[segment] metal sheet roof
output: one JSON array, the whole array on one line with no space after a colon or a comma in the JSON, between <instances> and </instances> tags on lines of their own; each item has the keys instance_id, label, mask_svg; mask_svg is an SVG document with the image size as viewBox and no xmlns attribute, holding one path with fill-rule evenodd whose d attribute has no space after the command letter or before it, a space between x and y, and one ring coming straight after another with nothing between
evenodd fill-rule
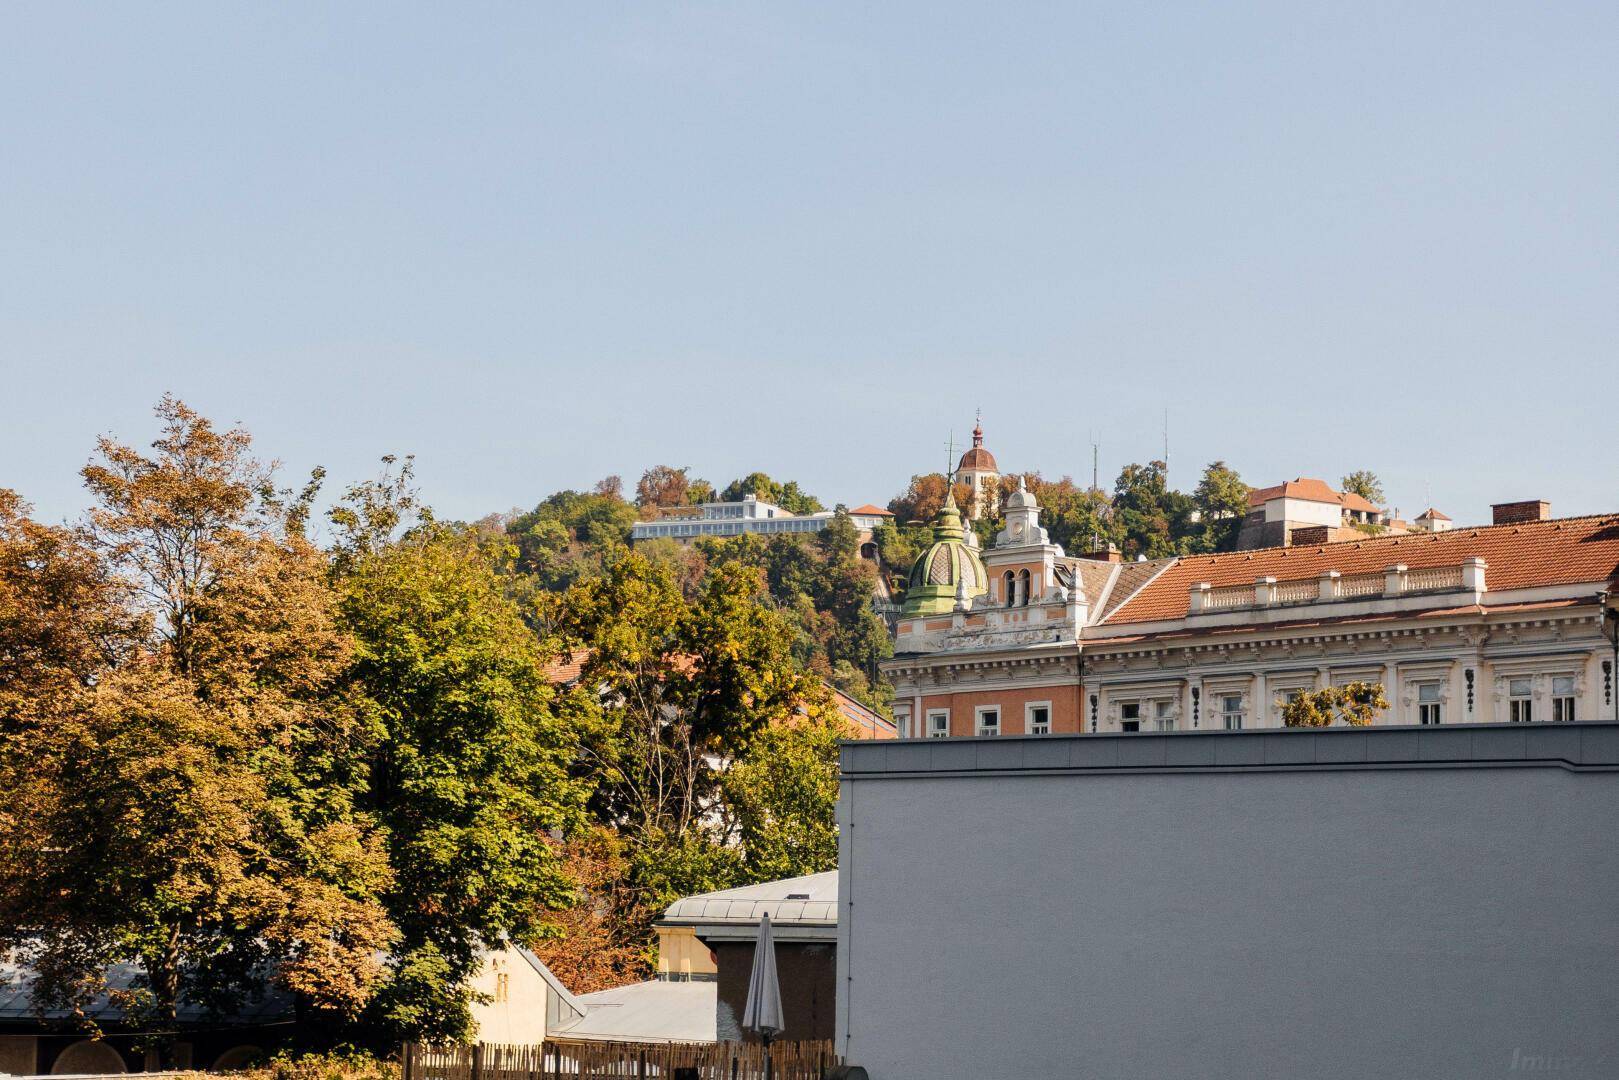
<instances>
[{"instance_id":1,"label":"metal sheet roof","mask_svg":"<svg viewBox=\"0 0 1619 1080\"><path fill-rule=\"evenodd\" d=\"M289 1022L294 1019L294 1002L291 994L272 985L266 985L224 1016L212 1014L197 1003L182 999L177 1010L177 1022L186 1025L217 1023L236 1025L259 1025ZM37 974L32 966L10 958L0 959L0 1022L71 1019L72 1013L64 1009L46 1009L42 1015L34 1011L32 988ZM104 992L84 1010L89 1017L102 1024L116 1024L124 1018L123 1010L112 1003ZM106 978L110 990L130 990L143 970L136 964L118 964L109 969Z\"/></svg>"},{"instance_id":2,"label":"metal sheet roof","mask_svg":"<svg viewBox=\"0 0 1619 1080\"><path fill-rule=\"evenodd\" d=\"M563 1039L674 1042L712 1042L716 1040L717 983L711 980L695 981L654 980L578 996L578 1000L585 1010L584 1016L578 1021L552 1033L553 1037Z\"/></svg>"},{"instance_id":3,"label":"metal sheet roof","mask_svg":"<svg viewBox=\"0 0 1619 1080\"><path fill-rule=\"evenodd\" d=\"M837 921L838 877L836 870L685 897L676 901L666 911L660 922L667 924L698 927L723 925L756 927L761 917L768 913L777 931L797 927L835 927Z\"/></svg>"}]
</instances>

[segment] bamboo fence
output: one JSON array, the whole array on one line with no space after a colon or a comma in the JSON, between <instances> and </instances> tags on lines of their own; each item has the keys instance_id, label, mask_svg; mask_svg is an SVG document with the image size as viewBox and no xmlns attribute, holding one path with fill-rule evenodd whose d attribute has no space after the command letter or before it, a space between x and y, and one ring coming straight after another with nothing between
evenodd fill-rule
<instances>
[{"instance_id":1,"label":"bamboo fence","mask_svg":"<svg viewBox=\"0 0 1619 1080\"><path fill-rule=\"evenodd\" d=\"M534 1045L480 1044L469 1046L434 1047L406 1042L401 1053L403 1080L587 1080L591 1078L630 1078L644 1080L821 1080L839 1063L830 1041L786 1042L765 1046L753 1043L632 1043L557 1039Z\"/></svg>"}]
</instances>

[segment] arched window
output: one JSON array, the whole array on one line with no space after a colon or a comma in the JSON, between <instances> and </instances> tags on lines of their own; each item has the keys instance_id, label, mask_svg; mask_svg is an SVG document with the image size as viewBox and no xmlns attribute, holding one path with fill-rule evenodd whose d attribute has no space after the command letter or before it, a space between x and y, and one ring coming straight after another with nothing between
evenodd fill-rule
<instances>
[{"instance_id":1,"label":"arched window","mask_svg":"<svg viewBox=\"0 0 1619 1080\"><path fill-rule=\"evenodd\" d=\"M126 1073L128 1069L121 1055L107 1043L100 1041L83 1040L71 1044L63 1050L54 1063L51 1070L52 1075L85 1074L105 1074Z\"/></svg>"},{"instance_id":2,"label":"arched window","mask_svg":"<svg viewBox=\"0 0 1619 1080\"><path fill-rule=\"evenodd\" d=\"M1018 589L1020 596L1020 603L1026 606L1030 600L1030 572L1026 569L1022 569L1018 575Z\"/></svg>"},{"instance_id":3,"label":"arched window","mask_svg":"<svg viewBox=\"0 0 1619 1080\"><path fill-rule=\"evenodd\" d=\"M1006 606L1014 606L1016 602L1015 585L1015 578L1013 572L1009 570L1003 574L1003 595Z\"/></svg>"}]
</instances>

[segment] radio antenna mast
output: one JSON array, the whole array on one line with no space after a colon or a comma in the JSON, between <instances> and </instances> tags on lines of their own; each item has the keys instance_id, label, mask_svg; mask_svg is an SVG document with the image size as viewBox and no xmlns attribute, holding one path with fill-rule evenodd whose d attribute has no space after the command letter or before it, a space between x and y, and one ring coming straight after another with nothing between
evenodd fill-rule
<instances>
[{"instance_id":1,"label":"radio antenna mast","mask_svg":"<svg viewBox=\"0 0 1619 1080\"><path fill-rule=\"evenodd\" d=\"M1099 492L1099 442L1093 433L1091 437L1091 444L1093 460L1093 467L1092 492ZM1100 546L1099 524L1093 518L1092 552L1098 550Z\"/></svg>"},{"instance_id":2,"label":"radio antenna mast","mask_svg":"<svg viewBox=\"0 0 1619 1080\"><path fill-rule=\"evenodd\" d=\"M1169 464L1169 410L1165 406L1163 414L1163 459L1166 484L1167 480Z\"/></svg>"}]
</instances>

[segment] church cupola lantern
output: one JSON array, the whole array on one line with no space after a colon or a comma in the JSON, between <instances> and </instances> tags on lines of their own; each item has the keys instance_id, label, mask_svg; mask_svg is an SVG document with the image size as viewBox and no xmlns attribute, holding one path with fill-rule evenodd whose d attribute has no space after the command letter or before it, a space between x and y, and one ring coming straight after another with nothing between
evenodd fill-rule
<instances>
[{"instance_id":1,"label":"church cupola lantern","mask_svg":"<svg viewBox=\"0 0 1619 1080\"><path fill-rule=\"evenodd\" d=\"M961 456L956 472L957 479L969 486L970 492L967 513L969 522L993 515L1000 509L999 485L1001 477L994 456L985 448L980 414L975 421L972 438L972 447Z\"/></svg>"}]
</instances>

